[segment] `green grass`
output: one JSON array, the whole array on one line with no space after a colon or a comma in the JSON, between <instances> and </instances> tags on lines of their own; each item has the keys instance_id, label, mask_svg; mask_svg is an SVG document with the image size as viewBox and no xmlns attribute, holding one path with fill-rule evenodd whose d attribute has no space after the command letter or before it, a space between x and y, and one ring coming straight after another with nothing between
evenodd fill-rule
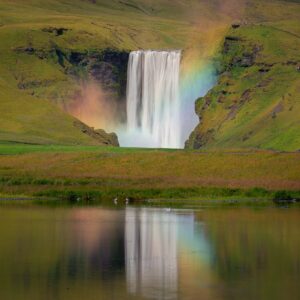
<instances>
[{"instance_id":1,"label":"green grass","mask_svg":"<svg viewBox=\"0 0 300 300\"><path fill-rule=\"evenodd\" d=\"M49 153L53 152L62 153L70 153L75 152L79 153L84 152L114 153L122 153L126 154L135 153L168 153L177 152L181 150L163 148L165 149L138 148L124 147L105 146L75 145L54 145L56 144L48 145L30 144L26 144L18 143L18 144L6 142L0 142L0 155L13 155L31 153Z\"/></svg>"},{"instance_id":2,"label":"green grass","mask_svg":"<svg viewBox=\"0 0 300 300\"><path fill-rule=\"evenodd\" d=\"M277 191L285 190L293 197L298 198L300 187L299 153L282 153L255 150L247 151L239 150L207 152L201 151L143 149L125 148L77 146L76 147L62 146L17 145L1 144L0 149L0 194L12 197L23 196L68 199L78 198L87 200L94 199L112 201L116 196L123 200L127 197L134 199L205 200L263 200L272 199Z\"/></svg>"},{"instance_id":3,"label":"green grass","mask_svg":"<svg viewBox=\"0 0 300 300\"><path fill-rule=\"evenodd\" d=\"M58 152L62 153L69 152L101 152L120 153L141 152L155 151L156 150L144 148L126 148L107 146L100 146L102 147L97 146L79 145L75 146L61 145L30 145L7 143L0 143L0 155L10 155L30 153L37 152L41 153L46 152ZM161 151L169 152L176 150L168 149L162 149Z\"/></svg>"}]
</instances>

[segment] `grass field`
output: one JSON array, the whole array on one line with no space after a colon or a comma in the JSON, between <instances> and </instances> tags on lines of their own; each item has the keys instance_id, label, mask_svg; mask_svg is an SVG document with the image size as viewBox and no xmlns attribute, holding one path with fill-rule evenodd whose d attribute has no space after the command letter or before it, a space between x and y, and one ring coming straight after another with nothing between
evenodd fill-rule
<instances>
[{"instance_id":1,"label":"grass field","mask_svg":"<svg viewBox=\"0 0 300 300\"><path fill-rule=\"evenodd\" d=\"M124 199L128 197L139 199L221 199L225 198L234 199L271 199L275 192L281 190L289 190L296 198L300 190L300 153L280 153L268 151L248 151L236 150L221 152L187 151L98 147L38 146L10 145L1 144L0 149L0 194L13 197L20 196L40 196L64 198L82 197L86 199L93 198L113 200L116 196Z\"/></svg>"}]
</instances>

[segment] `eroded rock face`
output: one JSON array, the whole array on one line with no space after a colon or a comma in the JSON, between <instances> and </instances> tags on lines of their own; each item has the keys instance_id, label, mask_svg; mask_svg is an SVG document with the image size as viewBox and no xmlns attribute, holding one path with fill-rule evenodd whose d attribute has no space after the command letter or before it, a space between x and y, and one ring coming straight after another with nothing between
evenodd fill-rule
<instances>
[{"instance_id":1,"label":"eroded rock face","mask_svg":"<svg viewBox=\"0 0 300 300\"><path fill-rule=\"evenodd\" d=\"M124 96L126 91L127 75L127 68L129 53L125 51L121 51L112 49L106 49L101 51L81 52L72 51L63 53L63 60L65 60L71 65L66 70L67 73L73 76L80 78L83 74L87 77L86 80L92 80L99 83L103 89L117 93L120 100Z\"/></svg>"},{"instance_id":2,"label":"eroded rock face","mask_svg":"<svg viewBox=\"0 0 300 300\"><path fill-rule=\"evenodd\" d=\"M79 129L81 130L81 132L89 136L95 140L100 144L102 145L115 146L119 147L119 143L117 135L114 133L106 133L104 130L100 129L95 129L91 127L90 127L78 120L79 121L74 121L74 126Z\"/></svg>"},{"instance_id":3,"label":"eroded rock face","mask_svg":"<svg viewBox=\"0 0 300 300\"><path fill-rule=\"evenodd\" d=\"M57 65L57 69L63 72L67 84L65 88L61 88L61 86L56 79L33 79L21 76L17 85L19 89L29 93L34 96L48 99L59 106L65 111L92 126L97 126L93 123L89 123L87 118L83 118L73 113L74 109L82 104L87 105L83 90L90 85L98 88L101 92L98 109L92 112L91 120L95 120L101 106L105 102L105 106L111 106L114 112L111 116L116 123L122 122L126 118L125 111L126 99L127 68L129 52L109 48L105 49L96 49L79 51L63 48L52 41L50 41L50 47L38 48L34 45L30 43L25 46L13 49L18 53L34 56L39 60ZM53 36L68 34L68 28L52 27L40 29L46 34ZM88 134L96 138L102 137L107 133L100 131L97 132L86 129ZM109 142L115 145L119 144L115 135L110 135ZM39 89L38 93L34 92ZM99 119L103 116L99 115Z\"/></svg>"},{"instance_id":4,"label":"eroded rock face","mask_svg":"<svg viewBox=\"0 0 300 300\"><path fill-rule=\"evenodd\" d=\"M52 40L44 47L38 48L33 44L29 42L28 45L15 48L15 52L32 56L35 56L37 61L42 60L46 63L57 65L57 70L65 74L59 78L49 76L50 79L19 76L18 88L36 97L47 99L56 104L65 111L85 122L91 126L97 126L92 123L89 123L87 119L72 113L72 109L85 101L83 91L88 86L97 87L101 92L99 96L99 103L106 101L108 107L113 107L115 111L124 112L127 77L127 67L129 52L109 48L103 49L89 49L80 51L73 49L62 48ZM73 124L86 134L99 141L100 144L118 146L119 144L116 134L108 134L103 130L96 130L79 121ZM49 27L41 29L44 34L55 38L61 35L68 34L69 29L60 27ZM114 118L119 118L116 123L122 122L123 115L118 116L115 112L108 117ZM93 111L93 120L97 119L96 114L106 113L107 107L104 113L99 110L100 104L97 111ZM66 82L66 87L61 84L62 80ZM99 114L99 118L104 117Z\"/></svg>"},{"instance_id":5,"label":"eroded rock face","mask_svg":"<svg viewBox=\"0 0 300 300\"><path fill-rule=\"evenodd\" d=\"M42 60L56 61L59 66L63 69L65 74L70 76L78 81L84 81L88 82L92 81L101 86L106 92L110 92L116 95L119 101L123 101L126 92L127 76L127 67L129 55L129 52L112 49L106 49L79 51L64 49L53 43L51 49L35 48L31 45L16 48L15 51L19 53L23 53L36 56ZM56 35L61 35L69 29L63 28L59 28L50 27L41 30L47 33L53 33ZM20 81L19 85L21 89L26 89L26 83Z\"/></svg>"}]
</instances>

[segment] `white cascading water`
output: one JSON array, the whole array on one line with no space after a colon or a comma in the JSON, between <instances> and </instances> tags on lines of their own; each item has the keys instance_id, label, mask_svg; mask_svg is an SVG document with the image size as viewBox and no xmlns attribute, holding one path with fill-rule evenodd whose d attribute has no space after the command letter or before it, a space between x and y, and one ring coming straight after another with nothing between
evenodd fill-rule
<instances>
[{"instance_id":1,"label":"white cascading water","mask_svg":"<svg viewBox=\"0 0 300 300\"><path fill-rule=\"evenodd\" d=\"M128 143L132 146L144 146L162 148L181 148L180 115L179 76L180 70L181 51L154 51L148 50L146 51L134 51L130 53L128 66L127 89L127 131L133 138Z\"/></svg>"}]
</instances>

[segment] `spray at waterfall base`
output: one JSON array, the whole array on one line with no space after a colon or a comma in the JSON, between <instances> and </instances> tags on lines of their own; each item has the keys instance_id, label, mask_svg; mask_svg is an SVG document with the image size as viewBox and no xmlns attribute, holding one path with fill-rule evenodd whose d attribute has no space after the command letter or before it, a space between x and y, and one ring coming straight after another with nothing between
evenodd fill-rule
<instances>
[{"instance_id":1,"label":"spray at waterfall base","mask_svg":"<svg viewBox=\"0 0 300 300\"><path fill-rule=\"evenodd\" d=\"M180 69L181 61L181 51L177 50L167 51L160 51L147 50L143 51L135 51L131 52L128 65L127 92L127 125L125 128L116 130L120 141L121 146L160 148L183 148L186 139L197 124L199 120L194 111L195 100L199 97L204 95L213 85L215 81L212 68L208 66L204 67L199 64L192 63L190 69L185 64L185 72L181 73Z\"/></svg>"},{"instance_id":2,"label":"spray at waterfall base","mask_svg":"<svg viewBox=\"0 0 300 300\"><path fill-rule=\"evenodd\" d=\"M208 65L204 65L200 59L191 58L179 50L165 51L142 50L131 52L129 56L127 75L127 97L120 101L115 98L113 94L103 88L100 82L87 82L80 85L79 97L73 100L67 111L91 127L104 129L109 132L116 131L121 146L128 147L159 148L183 148L185 142L199 121L195 111L195 100L206 93L214 84L215 80L213 68Z\"/></svg>"}]
</instances>

